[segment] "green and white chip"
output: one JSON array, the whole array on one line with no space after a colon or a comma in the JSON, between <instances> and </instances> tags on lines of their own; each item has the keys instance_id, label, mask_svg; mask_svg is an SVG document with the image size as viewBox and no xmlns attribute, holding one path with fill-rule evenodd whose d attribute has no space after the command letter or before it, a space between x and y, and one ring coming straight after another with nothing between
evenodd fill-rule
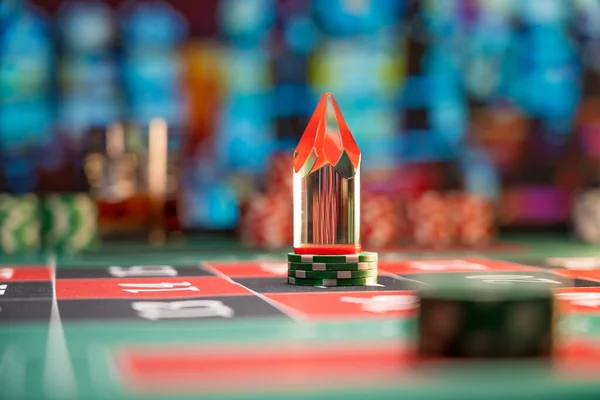
<instances>
[{"instance_id":1,"label":"green and white chip","mask_svg":"<svg viewBox=\"0 0 600 400\"><path fill-rule=\"evenodd\" d=\"M288 283L293 285L314 286L323 286L327 287L342 286L371 286L377 284L377 277L358 278L352 279L305 279L290 277L288 277Z\"/></svg>"},{"instance_id":2,"label":"green and white chip","mask_svg":"<svg viewBox=\"0 0 600 400\"><path fill-rule=\"evenodd\" d=\"M321 279L351 279L358 278L377 277L377 269L371 269L373 270L333 271L318 271L296 270L288 270L288 277L300 278Z\"/></svg>"},{"instance_id":3,"label":"green and white chip","mask_svg":"<svg viewBox=\"0 0 600 400\"><path fill-rule=\"evenodd\" d=\"M288 262L288 266L290 270L322 271L349 271L368 270L372 270L377 269L377 262L359 262L337 263L310 263Z\"/></svg>"},{"instance_id":4,"label":"green and white chip","mask_svg":"<svg viewBox=\"0 0 600 400\"><path fill-rule=\"evenodd\" d=\"M378 258L378 254L374 252L363 252L358 254L342 255L304 255L292 253L288 253L288 262L314 263L347 263L370 262L377 262Z\"/></svg>"}]
</instances>

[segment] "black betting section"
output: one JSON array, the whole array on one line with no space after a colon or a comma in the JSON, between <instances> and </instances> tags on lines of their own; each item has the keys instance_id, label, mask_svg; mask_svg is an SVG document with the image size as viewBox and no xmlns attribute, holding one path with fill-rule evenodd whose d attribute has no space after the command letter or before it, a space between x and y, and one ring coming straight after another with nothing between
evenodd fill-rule
<instances>
[{"instance_id":1,"label":"black betting section","mask_svg":"<svg viewBox=\"0 0 600 400\"><path fill-rule=\"evenodd\" d=\"M402 290L406 290L413 289L416 283L412 281L386 276L378 276L378 286L326 287L328 288L319 287L292 285L288 284L285 278L280 278L276 277L270 278L233 278L234 281L258 293L287 293L310 292L376 292Z\"/></svg>"},{"instance_id":2,"label":"black betting section","mask_svg":"<svg viewBox=\"0 0 600 400\"><path fill-rule=\"evenodd\" d=\"M52 286L51 282L22 282L8 281L6 282L0 283L0 300L19 299L52 299Z\"/></svg>"},{"instance_id":3,"label":"black betting section","mask_svg":"<svg viewBox=\"0 0 600 400\"><path fill-rule=\"evenodd\" d=\"M0 300L0 324L9 324L17 322L48 322L50 319L52 299L18 300Z\"/></svg>"},{"instance_id":4,"label":"black betting section","mask_svg":"<svg viewBox=\"0 0 600 400\"><path fill-rule=\"evenodd\" d=\"M260 317L285 317L283 313L268 303L255 296L219 296L211 297L180 299L134 300L115 299L71 300L60 300L58 303L62 320L101 320L105 319L116 320L147 320L151 321L170 320L228 319L237 318Z\"/></svg>"},{"instance_id":5,"label":"black betting section","mask_svg":"<svg viewBox=\"0 0 600 400\"><path fill-rule=\"evenodd\" d=\"M146 278L188 276L211 276L214 274L197 266L171 266L167 265L161 266L157 265L153 266L142 266L130 265L126 266L108 265L105 267L83 268L70 267L64 268L59 268L56 273L58 279L76 279L113 278Z\"/></svg>"}]
</instances>

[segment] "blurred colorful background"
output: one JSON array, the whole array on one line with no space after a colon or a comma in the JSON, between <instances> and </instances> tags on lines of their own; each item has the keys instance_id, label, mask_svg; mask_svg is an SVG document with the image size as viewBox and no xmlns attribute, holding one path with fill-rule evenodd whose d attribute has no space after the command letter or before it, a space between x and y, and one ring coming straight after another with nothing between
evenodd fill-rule
<instances>
[{"instance_id":1,"label":"blurred colorful background","mask_svg":"<svg viewBox=\"0 0 600 400\"><path fill-rule=\"evenodd\" d=\"M261 193L290 193L288 161L322 92L333 93L363 153L363 191L408 196L430 189L461 190L492 200L500 227L563 227L570 224L573 200L579 192L600 183L600 0L284 0L120 1L0 0L0 191L7 196L54 202L57 208L80 201L64 194L90 194L98 209L100 232L107 235L146 227L150 205L146 196L147 142L149 126L158 121L167 123L169 134L169 193L164 220L169 230L237 231L251 207L270 210L278 195L262 198L263 203L248 203ZM247 226L284 224L273 215L255 216Z\"/></svg>"}]
</instances>

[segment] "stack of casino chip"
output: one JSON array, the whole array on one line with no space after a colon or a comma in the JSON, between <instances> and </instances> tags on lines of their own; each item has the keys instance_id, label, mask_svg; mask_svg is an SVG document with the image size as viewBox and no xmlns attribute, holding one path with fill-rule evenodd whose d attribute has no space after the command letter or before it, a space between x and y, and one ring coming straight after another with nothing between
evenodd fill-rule
<instances>
[{"instance_id":1,"label":"stack of casino chip","mask_svg":"<svg viewBox=\"0 0 600 400\"><path fill-rule=\"evenodd\" d=\"M410 234L409 226L405 210L406 206L404 200L391 194L383 193L371 193L367 192L362 195L361 200L361 242L367 245L379 248L389 247L397 244L408 237Z\"/></svg>"},{"instance_id":2,"label":"stack of casino chip","mask_svg":"<svg viewBox=\"0 0 600 400\"><path fill-rule=\"evenodd\" d=\"M321 286L325 287L338 286L368 286L377 284L378 262L378 257L377 253L371 252L363 252L359 254L349 255L303 255L292 253L288 253L288 283L293 285L310 286Z\"/></svg>"},{"instance_id":3,"label":"stack of casino chip","mask_svg":"<svg viewBox=\"0 0 600 400\"><path fill-rule=\"evenodd\" d=\"M238 233L241 240L246 244L255 248L268 249L277 249L286 247L291 245L293 240L293 203L292 198L293 194L292 179L292 168L293 158L291 153L283 152L275 152L270 159L265 177L263 193L256 194L241 203Z\"/></svg>"},{"instance_id":4,"label":"stack of casino chip","mask_svg":"<svg viewBox=\"0 0 600 400\"><path fill-rule=\"evenodd\" d=\"M31 194L24 194L20 195L10 194L0 194L0 254L12 254L39 250L41 242L40 205L38 196Z\"/></svg>"},{"instance_id":5,"label":"stack of casino chip","mask_svg":"<svg viewBox=\"0 0 600 400\"><path fill-rule=\"evenodd\" d=\"M440 248L447 247L451 245L459 245L473 247L488 245L495 237L495 214L492 202L488 199L480 195L458 191L446 193L432 191L428 191L413 201L408 206L408 216L411 222L413 240L418 245L427 247Z\"/></svg>"},{"instance_id":6,"label":"stack of casino chip","mask_svg":"<svg viewBox=\"0 0 600 400\"><path fill-rule=\"evenodd\" d=\"M416 244L429 247L445 247L451 244L455 235L454 235L456 223L452 217L450 204L442 193L430 191L425 193L413 202L411 205L409 213L413 226L413 237Z\"/></svg>"},{"instance_id":7,"label":"stack of casino chip","mask_svg":"<svg viewBox=\"0 0 600 400\"><path fill-rule=\"evenodd\" d=\"M240 220L238 230L240 239L246 244L255 248L270 249L276 249L286 247L292 244L293 236L293 213L291 200L284 196L279 196L275 194L262 194L253 197L243 204L240 211Z\"/></svg>"},{"instance_id":8,"label":"stack of casino chip","mask_svg":"<svg viewBox=\"0 0 600 400\"><path fill-rule=\"evenodd\" d=\"M67 194L52 194L45 196L43 204L43 233L44 243L47 248L62 252L68 253L91 249L97 246L99 242L99 236L97 212L97 206L95 200L85 193L69 193Z\"/></svg>"},{"instance_id":9,"label":"stack of casino chip","mask_svg":"<svg viewBox=\"0 0 600 400\"><path fill-rule=\"evenodd\" d=\"M599 210L600 200L600 189L588 189L577 195L574 200L572 220L574 230L579 239L588 244L600 244L600 214Z\"/></svg>"},{"instance_id":10,"label":"stack of casino chip","mask_svg":"<svg viewBox=\"0 0 600 400\"><path fill-rule=\"evenodd\" d=\"M289 172L293 170L293 154L290 152L283 152L279 151L273 153L269 161L269 162L265 177L264 188L267 193L275 193L281 196L286 196L292 199L293 193L293 175Z\"/></svg>"},{"instance_id":11,"label":"stack of casino chip","mask_svg":"<svg viewBox=\"0 0 600 400\"><path fill-rule=\"evenodd\" d=\"M495 214L492 202L484 196L463 192L450 192L447 197L450 204L450 213L454 225L453 232L455 236L455 241L466 246L481 246L488 245L493 239L495 235Z\"/></svg>"}]
</instances>

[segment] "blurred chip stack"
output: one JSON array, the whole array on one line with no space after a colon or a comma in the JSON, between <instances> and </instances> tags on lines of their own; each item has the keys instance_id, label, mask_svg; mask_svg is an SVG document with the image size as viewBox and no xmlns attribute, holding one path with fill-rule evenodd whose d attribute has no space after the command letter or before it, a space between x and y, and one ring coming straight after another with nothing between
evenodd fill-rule
<instances>
[{"instance_id":1,"label":"blurred chip stack","mask_svg":"<svg viewBox=\"0 0 600 400\"><path fill-rule=\"evenodd\" d=\"M452 220L452 211L446 198L443 194L439 192L429 191L420 196L410 207L408 212L413 226L413 237L414 241L417 245L437 248L450 246L455 236L455 221Z\"/></svg>"},{"instance_id":2,"label":"blurred chip stack","mask_svg":"<svg viewBox=\"0 0 600 400\"><path fill-rule=\"evenodd\" d=\"M269 162L263 183L266 192L275 194L291 199L293 194L293 181L292 177L293 165L293 156L292 152L282 152L274 152L271 157Z\"/></svg>"},{"instance_id":3,"label":"blurred chip stack","mask_svg":"<svg viewBox=\"0 0 600 400\"><path fill-rule=\"evenodd\" d=\"M97 208L95 200L88 193L74 193L72 194L52 194L45 197L43 206L44 246L55 251L70 253L94 249L99 243Z\"/></svg>"},{"instance_id":4,"label":"blurred chip stack","mask_svg":"<svg viewBox=\"0 0 600 400\"><path fill-rule=\"evenodd\" d=\"M410 277L418 281L422 279L430 285L419 288L418 349L420 356L428 358L453 357L472 358L495 358L536 357L541 359L552 355L557 333L554 298L552 293L553 285L565 280L559 278L555 280L537 276L502 273L476 275L455 273L426 277L417 274Z\"/></svg>"},{"instance_id":5,"label":"blurred chip stack","mask_svg":"<svg viewBox=\"0 0 600 400\"><path fill-rule=\"evenodd\" d=\"M33 194L0 194L0 254L10 254L37 251L41 248L41 218L39 198Z\"/></svg>"},{"instance_id":6,"label":"blurred chip stack","mask_svg":"<svg viewBox=\"0 0 600 400\"><path fill-rule=\"evenodd\" d=\"M408 239L409 229L405 207L405 203L398 197L390 194L380 193L365 193L361 195L361 240L364 244L378 249L397 245L404 240Z\"/></svg>"},{"instance_id":7,"label":"blurred chip stack","mask_svg":"<svg viewBox=\"0 0 600 400\"><path fill-rule=\"evenodd\" d=\"M293 235L293 211L291 198L274 194L264 194L253 197L246 203L242 204L239 227L239 234L240 238L244 243L256 248L274 249L286 247L292 245Z\"/></svg>"},{"instance_id":8,"label":"blurred chip stack","mask_svg":"<svg viewBox=\"0 0 600 400\"><path fill-rule=\"evenodd\" d=\"M462 191L455 191L448 193L429 191L418 198L410 205L409 214L413 229L413 237L416 244L428 247L441 248L456 245L471 247L485 246L491 243L495 236L495 213L492 203L485 197Z\"/></svg>"},{"instance_id":9,"label":"blurred chip stack","mask_svg":"<svg viewBox=\"0 0 600 400\"><path fill-rule=\"evenodd\" d=\"M454 225L455 242L465 246L484 246L490 244L495 235L495 215L492 203L485 197L465 192L455 192L448 195L450 217Z\"/></svg>"},{"instance_id":10,"label":"blurred chip stack","mask_svg":"<svg viewBox=\"0 0 600 400\"><path fill-rule=\"evenodd\" d=\"M251 196L242 204L239 225L239 233L241 240L245 243L255 247L268 248L282 248L291 245L293 237L292 164L292 155L285 152L277 152L271 157L263 185L264 193Z\"/></svg>"},{"instance_id":11,"label":"blurred chip stack","mask_svg":"<svg viewBox=\"0 0 600 400\"><path fill-rule=\"evenodd\" d=\"M99 237L97 207L96 199L92 198L90 191L90 186L84 171L83 156L75 152L73 148L63 144L57 143L62 148L59 162L54 165L45 165L39 170L40 182L39 188L41 199L42 240L44 249L49 250L70 253L94 249L99 243ZM46 149L50 154L55 147L50 146Z\"/></svg>"},{"instance_id":12,"label":"blurred chip stack","mask_svg":"<svg viewBox=\"0 0 600 400\"><path fill-rule=\"evenodd\" d=\"M574 230L579 239L586 243L595 244L600 244L600 189L596 188L588 188L577 195L574 200L573 213L572 217Z\"/></svg>"}]
</instances>

